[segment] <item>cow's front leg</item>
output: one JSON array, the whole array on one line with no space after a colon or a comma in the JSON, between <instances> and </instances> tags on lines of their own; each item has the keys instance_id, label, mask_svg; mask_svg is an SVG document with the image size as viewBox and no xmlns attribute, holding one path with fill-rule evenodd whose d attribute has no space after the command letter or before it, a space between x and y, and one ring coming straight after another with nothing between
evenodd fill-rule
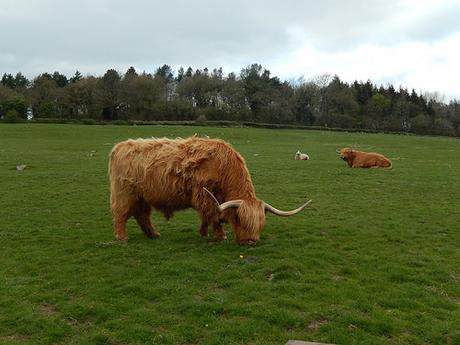
<instances>
[{"instance_id":1,"label":"cow's front leg","mask_svg":"<svg viewBox=\"0 0 460 345\"><path fill-rule=\"evenodd\" d=\"M207 237L208 235L208 224L207 222L202 220L202 222L200 226L199 232L202 237Z\"/></svg>"},{"instance_id":2,"label":"cow's front leg","mask_svg":"<svg viewBox=\"0 0 460 345\"><path fill-rule=\"evenodd\" d=\"M226 240L227 238L227 236L220 222L213 224L213 236L214 240L219 241Z\"/></svg>"}]
</instances>

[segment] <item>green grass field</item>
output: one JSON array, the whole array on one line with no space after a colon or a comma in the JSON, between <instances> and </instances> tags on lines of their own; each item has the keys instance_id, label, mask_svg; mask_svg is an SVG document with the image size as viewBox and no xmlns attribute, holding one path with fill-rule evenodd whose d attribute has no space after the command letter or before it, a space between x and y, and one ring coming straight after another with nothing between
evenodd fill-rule
<instances>
[{"instance_id":1,"label":"green grass field","mask_svg":"<svg viewBox=\"0 0 460 345\"><path fill-rule=\"evenodd\" d=\"M290 130L164 126L6 125L0 125L0 344L282 344L291 339L347 344L460 344L460 140L449 138ZM311 208L294 217L284 218L269 215L259 243L254 247L238 246L230 231L228 241L218 243L198 235L199 218L193 210L179 212L168 222L155 212L152 219L163 237L151 241L143 235L133 220L128 223L129 243L115 243L111 227L107 157L113 144L124 139L150 136L185 137L195 133L227 140L245 157L259 198L283 209L296 208L306 197L314 199ZM393 159L393 170L351 170L337 156L334 149L346 146L377 151ZM293 155L299 149L309 153L311 161L293 161ZM15 169L20 163L28 165L22 172Z\"/></svg>"}]
</instances>

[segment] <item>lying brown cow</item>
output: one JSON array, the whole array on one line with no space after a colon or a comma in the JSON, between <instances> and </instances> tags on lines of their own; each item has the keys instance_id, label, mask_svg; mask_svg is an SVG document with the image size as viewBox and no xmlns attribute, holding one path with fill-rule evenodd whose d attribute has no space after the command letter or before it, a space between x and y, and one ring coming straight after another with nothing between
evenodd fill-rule
<instances>
[{"instance_id":1,"label":"lying brown cow","mask_svg":"<svg viewBox=\"0 0 460 345\"><path fill-rule=\"evenodd\" d=\"M338 153L340 154L340 158L347 162L348 166L354 168L376 168L380 167L385 168L391 168L392 164L390 160L384 156L378 153L370 152L366 152L354 150L350 148L343 148Z\"/></svg>"},{"instance_id":2,"label":"lying brown cow","mask_svg":"<svg viewBox=\"0 0 460 345\"><path fill-rule=\"evenodd\" d=\"M153 207L169 218L175 211L191 208L197 210L201 219L200 234L205 237L208 233L208 226L212 225L215 239L220 240L227 239L221 223L230 223L237 241L241 244L253 244L258 241L265 222L265 213L269 212L281 216L291 216L303 210L311 201L308 201L293 211L282 211L257 198L251 178L243 158L233 147L224 141L192 137L185 139L174 139L160 138L129 140L116 144L110 155L109 170L111 185L111 206L116 239L127 240L126 223L131 216L135 218L145 235L151 238L159 237L160 233L154 228L150 218Z\"/></svg>"}]
</instances>

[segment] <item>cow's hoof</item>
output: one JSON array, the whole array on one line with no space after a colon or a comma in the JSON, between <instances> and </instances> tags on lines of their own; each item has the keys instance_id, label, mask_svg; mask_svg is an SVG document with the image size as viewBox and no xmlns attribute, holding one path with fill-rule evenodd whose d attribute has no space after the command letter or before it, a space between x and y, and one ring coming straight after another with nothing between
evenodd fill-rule
<instances>
[{"instance_id":1,"label":"cow's hoof","mask_svg":"<svg viewBox=\"0 0 460 345\"><path fill-rule=\"evenodd\" d=\"M116 235L116 239L120 241L127 242L129 238L128 236L118 235Z\"/></svg>"},{"instance_id":2,"label":"cow's hoof","mask_svg":"<svg viewBox=\"0 0 460 345\"><path fill-rule=\"evenodd\" d=\"M246 240L240 240L239 243L240 245L255 246L257 243L257 241L250 239Z\"/></svg>"},{"instance_id":3,"label":"cow's hoof","mask_svg":"<svg viewBox=\"0 0 460 345\"><path fill-rule=\"evenodd\" d=\"M153 231L151 232L149 237L153 239L159 238L161 235L158 231Z\"/></svg>"}]
</instances>

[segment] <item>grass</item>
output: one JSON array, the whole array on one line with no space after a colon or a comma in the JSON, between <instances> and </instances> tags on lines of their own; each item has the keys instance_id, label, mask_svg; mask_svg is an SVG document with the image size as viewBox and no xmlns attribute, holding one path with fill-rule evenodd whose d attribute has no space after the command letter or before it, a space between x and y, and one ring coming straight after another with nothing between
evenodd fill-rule
<instances>
[{"instance_id":1,"label":"grass","mask_svg":"<svg viewBox=\"0 0 460 345\"><path fill-rule=\"evenodd\" d=\"M284 344L289 338L343 344L460 344L460 175L460 140L449 138L290 130L164 126L19 125L0 125L0 344ZM156 213L152 219L163 236L158 240L148 240L131 220L128 225L129 243L115 243L111 228L106 156L114 143L132 137L169 136L189 136L195 133L227 139L246 159L258 196L279 208L295 208L307 197L314 199L312 208L294 217L284 218L269 215L261 240L255 248L236 245L230 232L228 241L219 243L198 235L199 219L193 210L178 212L168 223ZM350 169L336 156L335 149L345 146L378 151L393 159L393 170L368 170ZM311 161L293 161L293 155L299 149L309 153ZM28 165L22 172L15 169L20 163Z\"/></svg>"}]
</instances>

